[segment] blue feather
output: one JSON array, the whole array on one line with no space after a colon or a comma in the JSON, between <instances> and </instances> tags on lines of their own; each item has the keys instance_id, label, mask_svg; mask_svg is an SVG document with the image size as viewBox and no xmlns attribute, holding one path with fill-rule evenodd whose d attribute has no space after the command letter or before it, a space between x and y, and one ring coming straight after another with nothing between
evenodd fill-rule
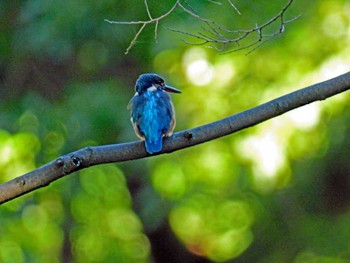
<instances>
[{"instance_id":1,"label":"blue feather","mask_svg":"<svg viewBox=\"0 0 350 263\"><path fill-rule=\"evenodd\" d=\"M163 136L168 132L171 127L172 120L173 114L173 108L170 100L170 96L166 92L162 91L148 91L134 97L131 102L132 114L132 121L135 123L139 130L139 133L143 136L145 140L145 144L147 152L151 154L161 151L163 145L162 140Z\"/></svg>"}]
</instances>

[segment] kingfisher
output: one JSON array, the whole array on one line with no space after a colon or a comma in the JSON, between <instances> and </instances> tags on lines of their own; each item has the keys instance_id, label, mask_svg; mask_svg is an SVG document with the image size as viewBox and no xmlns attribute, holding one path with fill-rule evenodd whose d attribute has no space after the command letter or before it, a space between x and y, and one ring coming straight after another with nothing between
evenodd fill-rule
<instances>
[{"instance_id":1,"label":"kingfisher","mask_svg":"<svg viewBox=\"0 0 350 263\"><path fill-rule=\"evenodd\" d=\"M135 94L129 102L128 107L131 111L131 121L136 135L141 139L145 141L145 145L146 151L150 154L156 153L162 151L163 141L162 143L163 137L170 137L172 134L176 124L174 108L170 97L166 92L181 93L181 91L173 87L166 85L163 79L159 75L152 73L146 73L141 75L140 75L136 82L135 89Z\"/></svg>"}]
</instances>

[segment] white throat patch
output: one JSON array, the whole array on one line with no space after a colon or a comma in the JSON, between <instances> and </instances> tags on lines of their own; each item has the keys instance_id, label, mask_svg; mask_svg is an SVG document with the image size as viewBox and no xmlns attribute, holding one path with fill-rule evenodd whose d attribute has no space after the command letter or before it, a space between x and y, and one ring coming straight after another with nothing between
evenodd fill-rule
<instances>
[{"instance_id":1,"label":"white throat patch","mask_svg":"<svg viewBox=\"0 0 350 263\"><path fill-rule=\"evenodd\" d=\"M147 88L147 91L153 92L151 91L157 91L157 87L156 87L152 85L151 87Z\"/></svg>"}]
</instances>

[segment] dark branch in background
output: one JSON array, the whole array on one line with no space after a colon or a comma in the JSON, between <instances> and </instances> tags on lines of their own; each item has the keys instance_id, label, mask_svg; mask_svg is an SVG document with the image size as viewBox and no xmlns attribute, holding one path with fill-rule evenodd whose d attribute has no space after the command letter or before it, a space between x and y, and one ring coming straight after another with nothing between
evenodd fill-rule
<instances>
[{"instance_id":1,"label":"dark branch in background","mask_svg":"<svg viewBox=\"0 0 350 263\"><path fill-rule=\"evenodd\" d=\"M105 20L107 22L112 24L129 25L142 25L135 35L125 53L126 55L135 44L138 38L147 25L155 24L154 34L155 40L157 40L158 28L160 20L164 19L170 15L178 8L206 25L202 27L203 32L193 33L171 28L166 28L172 31L197 40L200 43L191 42L183 40L186 44L198 46L204 46L215 49L221 52L228 53L245 49L249 49L249 53L259 47L267 41L285 31L285 26L299 17L299 16L289 20L285 20L285 14L289 7L290 7L294 0L289 0L279 13L264 23L254 26L253 28L245 30L232 30L225 26L219 24L212 20L203 17L186 1L177 0L171 8L164 14L156 18L153 18L149 9L147 0L144 0L146 10L149 20L141 21L131 21L129 22ZM264 33L265 30L277 22L279 23L279 28L271 33ZM253 41L243 45L240 45L242 41L252 35L257 36ZM238 9L231 0L227 0L229 4L239 15L241 14ZM222 3L217 1L208 1L213 4L222 5ZM230 49L230 44L235 44L235 48Z\"/></svg>"},{"instance_id":2,"label":"dark branch in background","mask_svg":"<svg viewBox=\"0 0 350 263\"><path fill-rule=\"evenodd\" d=\"M241 130L282 114L291 110L316 101L322 100L350 89L350 72L332 79L294 92L271 101L251 109L203 126L175 133L172 137L164 139L164 148L160 154L168 153L203 143ZM6 202L38 188L43 187L64 176L90 166L107 163L113 163L149 157L151 156L145 152L144 142L134 142L101 146L89 147L64 155L49 163L31 172L0 185L0 204Z\"/></svg>"}]
</instances>

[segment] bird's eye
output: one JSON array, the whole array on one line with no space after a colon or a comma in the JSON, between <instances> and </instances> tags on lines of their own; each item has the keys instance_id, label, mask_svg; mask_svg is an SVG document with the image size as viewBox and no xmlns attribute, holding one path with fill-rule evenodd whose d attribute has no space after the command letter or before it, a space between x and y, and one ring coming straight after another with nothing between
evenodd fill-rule
<instances>
[{"instance_id":1,"label":"bird's eye","mask_svg":"<svg viewBox=\"0 0 350 263\"><path fill-rule=\"evenodd\" d=\"M164 82L157 82L159 83L155 83L154 86L158 88L159 86L161 88L165 86Z\"/></svg>"}]
</instances>

